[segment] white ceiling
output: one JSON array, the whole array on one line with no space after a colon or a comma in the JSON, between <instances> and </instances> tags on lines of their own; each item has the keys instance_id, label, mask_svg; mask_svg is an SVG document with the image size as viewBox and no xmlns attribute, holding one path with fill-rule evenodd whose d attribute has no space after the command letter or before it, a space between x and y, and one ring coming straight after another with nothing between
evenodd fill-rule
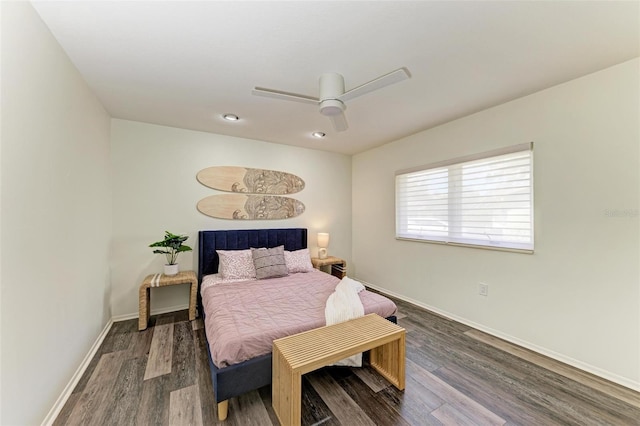
<instances>
[{"instance_id":1,"label":"white ceiling","mask_svg":"<svg viewBox=\"0 0 640 426\"><path fill-rule=\"evenodd\" d=\"M148 1L68 2L44 1L33 5L112 117L344 153L353 154L460 117L640 56L640 1L437 2L378 1L248 2L240 1L162 2ZM251 95L254 85L317 96L319 75L327 71L343 74L347 90L400 67L408 67L412 78L349 101L346 112L350 128L337 134L315 106ZM236 124L223 121L220 114L229 112L241 116ZM328 137L320 141L309 136L315 130L324 131Z\"/></svg>"}]
</instances>

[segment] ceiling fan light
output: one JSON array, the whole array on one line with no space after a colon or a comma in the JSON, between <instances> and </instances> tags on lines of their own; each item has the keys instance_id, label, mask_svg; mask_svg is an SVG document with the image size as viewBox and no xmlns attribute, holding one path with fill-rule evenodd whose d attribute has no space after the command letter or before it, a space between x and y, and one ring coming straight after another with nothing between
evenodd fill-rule
<instances>
[{"instance_id":1,"label":"ceiling fan light","mask_svg":"<svg viewBox=\"0 0 640 426\"><path fill-rule=\"evenodd\" d=\"M323 100L320 104L320 111L323 115L328 116L333 116L342 114L345 108L344 103L336 99L329 99Z\"/></svg>"}]
</instances>

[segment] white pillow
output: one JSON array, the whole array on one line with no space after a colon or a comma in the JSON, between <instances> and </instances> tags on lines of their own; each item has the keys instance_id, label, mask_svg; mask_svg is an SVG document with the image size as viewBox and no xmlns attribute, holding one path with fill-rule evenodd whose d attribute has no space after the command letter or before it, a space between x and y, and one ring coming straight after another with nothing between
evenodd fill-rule
<instances>
[{"instance_id":1,"label":"white pillow","mask_svg":"<svg viewBox=\"0 0 640 426\"><path fill-rule=\"evenodd\" d=\"M310 255L309 250L306 248L301 250L293 251L284 251L285 262L287 266L289 273L308 272L313 271L313 266L310 259Z\"/></svg>"},{"instance_id":2,"label":"white pillow","mask_svg":"<svg viewBox=\"0 0 640 426\"><path fill-rule=\"evenodd\" d=\"M246 250L216 250L219 257L219 265L218 272L224 280L239 279L256 279L256 272L254 267L252 254L250 249Z\"/></svg>"}]
</instances>

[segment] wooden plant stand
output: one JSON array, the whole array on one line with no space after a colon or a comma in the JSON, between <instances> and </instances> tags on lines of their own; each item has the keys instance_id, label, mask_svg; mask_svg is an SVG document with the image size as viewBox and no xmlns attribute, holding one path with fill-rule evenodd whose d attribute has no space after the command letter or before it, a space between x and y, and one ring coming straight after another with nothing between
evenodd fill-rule
<instances>
[{"instance_id":1,"label":"wooden plant stand","mask_svg":"<svg viewBox=\"0 0 640 426\"><path fill-rule=\"evenodd\" d=\"M273 344L272 405L281 424L285 426L301 424L301 375L334 363L342 359L370 349L370 365L396 387L403 391L405 387L405 330L389 321L375 314L370 314L363 317L274 340Z\"/></svg>"}]
</instances>

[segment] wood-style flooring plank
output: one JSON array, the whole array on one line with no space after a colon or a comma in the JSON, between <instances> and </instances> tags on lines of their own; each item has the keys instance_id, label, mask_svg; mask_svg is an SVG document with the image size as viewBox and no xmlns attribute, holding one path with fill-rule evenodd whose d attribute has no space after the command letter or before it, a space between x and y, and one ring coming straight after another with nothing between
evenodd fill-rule
<instances>
[{"instance_id":1,"label":"wood-style flooring plank","mask_svg":"<svg viewBox=\"0 0 640 426\"><path fill-rule=\"evenodd\" d=\"M122 362L123 352L113 352L101 356L95 369L85 388L76 402L72 411L64 424L71 425L101 424L103 419L103 415L107 409L111 392L120 370Z\"/></svg>"},{"instance_id":2,"label":"wood-style flooring plank","mask_svg":"<svg viewBox=\"0 0 640 426\"><path fill-rule=\"evenodd\" d=\"M411 377L407 377L405 391L400 391L392 386L380 391L378 395L386 401L388 405L394 408L402 418L412 425L425 425L442 426L441 422L431 415L432 411L442 405L442 400Z\"/></svg>"},{"instance_id":3,"label":"wood-style flooring plank","mask_svg":"<svg viewBox=\"0 0 640 426\"><path fill-rule=\"evenodd\" d=\"M575 381L591 388L600 390L600 391L623 401L640 409L640 394L631 390L610 382L604 379L569 366L565 364L529 350L505 341L477 330L471 330L465 332L466 335L491 346L506 352Z\"/></svg>"},{"instance_id":4,"label":"wood-style flooring plank","mask_svg":"<svg viewBox=\"0 0 640 426\"><path fill-rule=\"evenodd\" d=\"M640 426L639 394L602 380L586 381L587 374L564 365L560 368L528 352L408 303L394 299L399 309L399 325L406 329L406 389L399 391L367 366L361 369L341 367L322 369L302 377L302 425L412 425L475 424L481 426L504 423L510 426L593 425ZM148 329L137 332L137 319L115 323L55 421L56 425L76 424L173 426L190 417L198 425L198 414L202 424L222 426L277 425L278 421L271 405L271 388L267 386L230 401L229 416L225 422L218 421L210 374L204 329L201 320L188 322L188 310L151 316ZM145 373L163 358L166 372L145 380Z\"/></svg>"},{"instance_id":5,"label":"wood-style flooring plank","mask_svg":"<svg viewBox=\"0 0 640 426\"><path fill-rule=\"evenodd\" d=\"M209 365L206 345L206 341L203 328L199 328L193 332L193 336L195 355L195 362L196 380L200 394L201 408L201 415L204 425L210 425L215 424L217 417L217 406L215 399Z\"/></svg>"},{"instance_id":6,"label":"wood-style flooring plank","mask_svg":"<svg viewBox=\"0 0 640 426\"><path fill-rule=\"evenodd\" d=\"M279 421L272 406L271 390L271 386L269 385L258 389L258 393L264 405L270 420L270 424L275 425L279 425ZM305 403L302 399L302 418L301 425L305 426L306 424L304 420L304 407ZM304 387L304 381L302 385ZM303 397L304 399L304 392Z\"/></svg>"},{"instance_id":7,"label":"wood-style flooring plank","mask_svg":"<svg viewBox=\"0 0 640 426\"><path fill-rule=\"evenodd\" d=\"M447 367L442 367L433 373L462 393L471 397L477 402L501 416L508 424L520 424L524 425L541 423L546 424L555 424L558 420L549 416L538 407L532 416L533 405L525 403L531 399L523 387L527 383L523 381L510 381L506 385L496 380L489 379L485 376L478 376L472 371L454 365Z\"/></svg>"},{"instance_id":8,"label":"wood-style flooring plank","mask_svg":"<svg viewBox=\"0 0 640 426\"><path fill-rule=\"evenodd\" d=\"M124 361L117 377L106 408L104 417L106 424L119 425L133 424L133 420L137 417L138 403L138 397L141 392L145 370L146 358L132 358Z\"/></svg>"},{"instance_id":9,"label":"wood-style flooring plank","mask_svg":"<svg viewBox=\"0 0 640 426\"><path fill-rule=\"evenodd\" d=\"M170 369L172 381L172 390L188 387L196 383L195 360L195 348L193 336L193 331L189 322L179 322L174 324L173 333L173 343L171 364Z\"/></svg>"},{"instance_id":10,"label":"wood-style flooring plank","mask_svg":"<svg viewBox=\"0 0 640 426\"><path fill-rule=\"evenodd\" d=\"M318 425L329 426L337 426L341 424L304 375L302 381L302 402L301 425L304 426ZM279 425L279 421L275 420L274 425Z\"/></svg>"},{"instance_id":11,"label":"wood-style flooring plank","mask_svg":"<svg viewBox=\"0 0 640 426\"><path fill-rule=\"evenodd\" d=\"M377 394L354 374L348 369L338 369L349 373L340 378L335 377L338 368L327 369L327 371L336 381L345 392L362 411L379 426L411 426L394 407L388 404L386 400ZM357 368L354 370L361 370Z\"/></svg>"},{"instance_id":12,"label":"wood-style flooring plank","mask_svg":"<svg viewBox=\"0 0 640 426\"><path fill-rule=\"evenodd\" d=\"M318 370L306 375L306 377L315 390L338 420L342 424L353 426L375 426L375 423L366 414L335 381L325 370Z\"/></svg>"},{"instance_id":13,"label":"wood-style flooring plank","mask_svg":"<svg viewBox=\"0 0 640 426\"><path fill-rule=\"evenodd\" d=\"M203 426L202 418L201 405L198 386L196 384L191 386L176 390L170 393L169 422L170 425L198 426Z\"/></svg>"},{"instance_id":14,"label":"wood-style flooring plank","mask_svg":"<svg viewBox=\"0 0 640 426\"><path fill-rule=\"evenodd\" d=\"M476 426L480 424L469 418L463 413L457 410L452 406L448 404L443 404L430 414L437 419L444 425L471 426Z\"/></svg>"},{"instance_id":15,"label":"wood-style flooring plank","mask_svg":"<svg viewBox=\"0 0 640 426\"><path fill-rule=\"evenodd\" d=\"M148 360L144 377L144 381L150 379L170 373L171 369L173 354L173 339L174 323L169 323L155 326L150 348Z\"/></svg>"},{"instance_id":16,"label":"wood-style flooring plank","mask_svg":"<svg viewBox=\"0 0 640 426\"><path fill-rule=\"evenodd\" d=\"M115 322L112 326L112 328L103 342L102 349L102 353L106 353L120 351L129 349L132 342L131 335L132 330L128 322L122 321L124 322Z\"/></svg>"},{"instance_id":17,"label":"wood-style flooring plank","mask_svg":"<svg viewBox=\"0 0 640 426\"><path fill-rule=\"evenodd\" d=\"M363 366L363 368L354 368L352 372L374 392L376 393L392 385L385 379L379 374L369 366Z\"/></svg>"},{"instance_id":18,"label":"wood-style flooring plank","mask_svg":"<svg viewBox=\"0 0 640 426\"><path fill-rule=\"evenodd\" d=\"M135 424L138 425L169 425L169 413L171 385L171 379L168 375L164 375L143 381L142 390L139 396L139 402Z\"/></svg>"},{"instance_id":19,"label":"wood-style flooring plank","mask_svg":"<svg viewBox=\"0 0 640 426\"><path fill-rule=\"evenodd\" d=\"M494 413L428 371L423 369L412 361L408 359L406 361L407 369L411 371L411 375L424 383L426 387L439 396L447 403L451 405L458 411L470 418L475 419L484 425L502 425L506 423L504 419Z\"/></svg>"},{"instance_id":20,"label":"wood-style flooring plank","mask_svg":"<svg viewBox=\"0 0 640 426\"><path fill-rule=\"evenodd\" d=\"M57 416L53 423L53 426L61 426L66 424L67 420L81 395L81 392L72 392L65 404Z\"/></svg>"},{"instance_id":21,"label":"wood-style flooring plank","mask_svg":"<svg viewBox=\"0 0 640 426\"><path fill-rule=\"evenodd\" d=\"M167 314L159 315L156 319L154 326L173 324L177 322L175 319L174 314L171 313Z\"/></svg>"},{"instance_id":22,"label":"wood-style flooring plank","mask_svg":"<svg viewBox=\"0 0 640 426\"><path fill-rule=\"evenodd\" d=\"M254 390L238 397L230 399L229 408L229 414L234 413L233 419L233 424L238 426L263 425L272 425L271 420L258 391Z\"/></svg>"},{"instance_id":23,"label":"wood-style flooring plank","mask_svg":"<svg viewBox=\"0 0 640 426\"><path fill-rule=\"evenodd\" d=\"M147 329L140 331L136 331L132 333L132 342L129 348L130 354L129 356L133 358L142 357L147 357L150 351L152 339L154 333L155 327L148 327Z\"/></svg>"},{"instance_id":24,"label":"wood-style flooring plank","mask_svg":"<svg viewBox=\"0 0 640 426\"><path fill-rule=\"evenodd\" d=\"M457 343L460 348L459 353L432 373L465 395L508 421L516 419L527 422L536 419L529 417L529 406L525 403L528 399L528 377L536 372L528 369L531 365L525 365L522 361L508 355L499 353L487 354L484 348L468 347L462 339ZM544 419L548 420L543 413L539 413L538 420ZM519 407L513 411L509 410L510 406Z\"/></svg>"},{"instance_id":25,"label":"wood-style flooring plank","mask_svg":"<svg viewBox=\"0 0 640 426\"><path fill-rule=\"evenodd\" d=\"M474 348L475 358L474 362L452 362L447 367L437 370L434 374L453 385L461 391L500 415L510 422L538 419L574 424L588 424L597 418L596 424L615 424L623 419L633 420L633 413L629 411L629 406L620 401L616 401L592 388L587 387L506 352L500 351L495 352L488 351L488 346ZM601 408L606 406L612 407L615 415ZM512 411L507 408L517 404L518 410ZM464 345L460 353L468 352L468 347ZM555 411L561 411L564 415L558 415Z\"/></svg>"}]
</instances>

